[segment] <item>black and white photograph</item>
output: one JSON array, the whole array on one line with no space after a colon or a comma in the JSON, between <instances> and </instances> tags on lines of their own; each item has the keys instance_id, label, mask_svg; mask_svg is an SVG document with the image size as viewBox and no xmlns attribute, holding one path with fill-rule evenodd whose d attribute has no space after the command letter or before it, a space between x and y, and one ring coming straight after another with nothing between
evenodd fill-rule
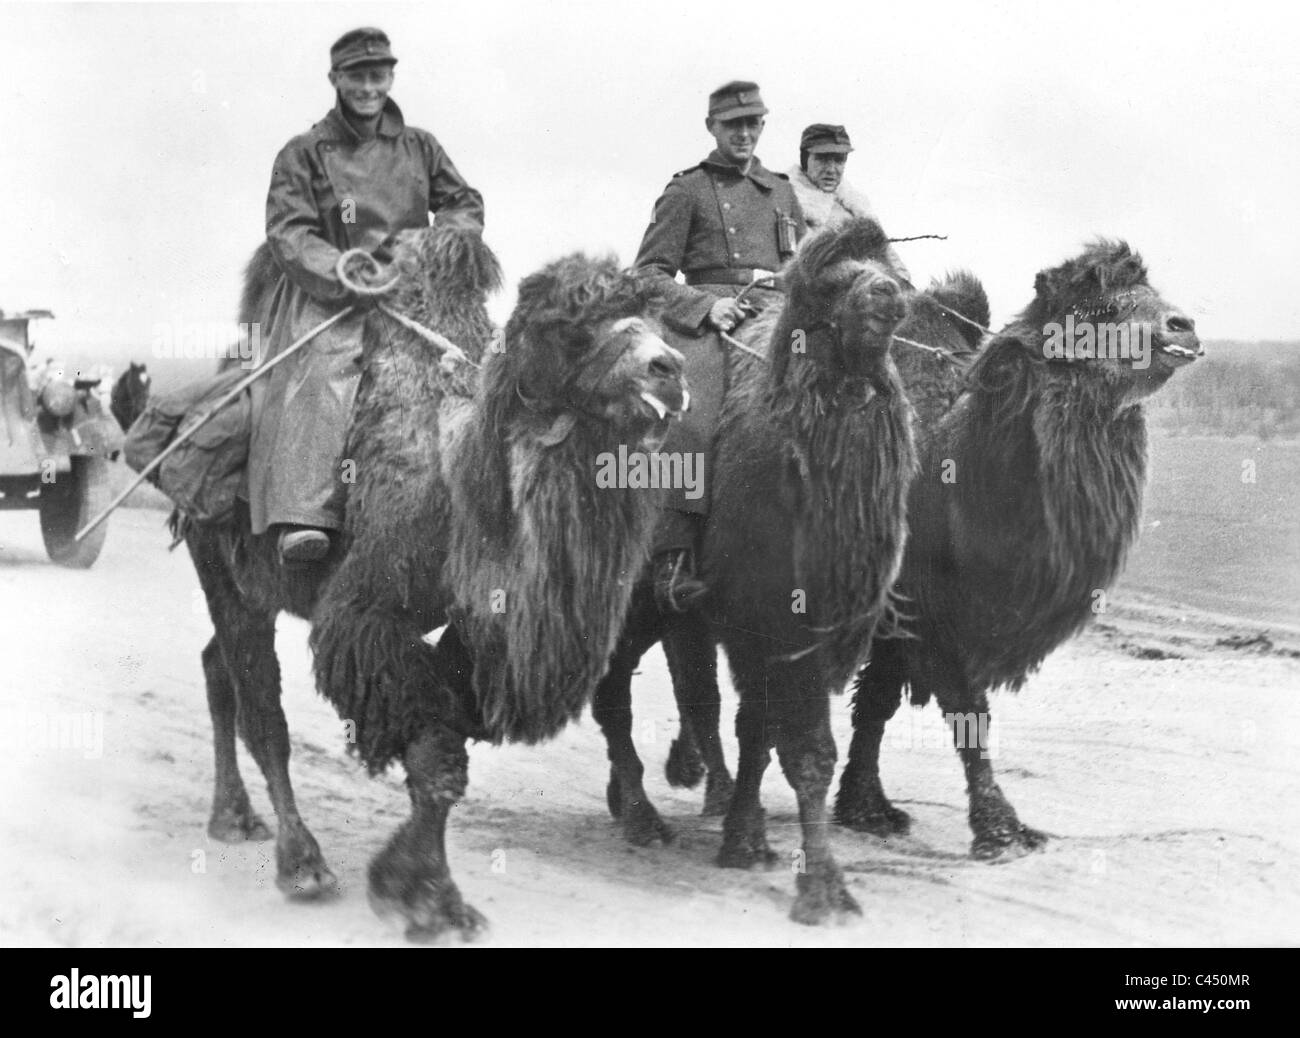
<instances>
[{"instance_id":1,"label":"black and white photograph","mask_svg":"<svg viewBox=\"0 0 1300 1038\"><path fill-rule=\"evenodd\" d=\"M776 3L451 0L445 3L20 3L1 6L0 551L0 947L33 949L686 947L1223 949L1295 947L1300 926L1300 16L1269 3ZM1248 1009L1251 989L1209 973L1130 978L1119 994L1197 1012ZM95 978L53 980L53 1008L98 1006Z\"/></svg>"}]
</instances>

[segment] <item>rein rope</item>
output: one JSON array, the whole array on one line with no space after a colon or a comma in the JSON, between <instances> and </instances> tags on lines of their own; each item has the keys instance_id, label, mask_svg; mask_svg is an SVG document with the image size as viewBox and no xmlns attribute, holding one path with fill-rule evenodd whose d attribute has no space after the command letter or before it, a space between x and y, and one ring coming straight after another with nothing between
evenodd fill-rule
<instances>
[{"instance_id":1,"label":"rein rope","mask_svg":"<svg viewBox=\"0 0 1300 1038\"><path fill-rule=\"evenodd\" d=\"M931 302L940 309L952 316L978 330L985 335L989 335L993 334L990 329L983 326L955 310L932 299Z\"/></svg>"},{"instance_id":2,"label":"rein rope","mask_svg":"<svg viewBox=\"0 0 1300 1038\"><path fill-rule=\"evenodd\" d=\"M933 354L950 363L959 364L958 355L950 353L942 348L928 345L895 334L891 336L894 341ZM747 345L727 332L716 330L719 337L730 346L752 356L765 363L769 363L768 357L761 352ZM992 334L989 330L961 314L957 311L931 299L933 304L954 317L978 329L985 335ZM820 325L816 327L823 327L828 325Z\"/></svg>"},{"instance_id":3,"label":"rein rope","mask_svg":"<svg viewBox=\"0 0 1300 1038\"><path fill-rule=\"evenodd\" d=\"M892 335L893 341L927 352L955 365L961 363L956 356L938 347L925 344L897 335ZM746 295L756 287L778 288L781 279L779 274L764 274L753 278L735 297L737 305L743 302ZM717 333L722 340L730 346L752 356L765 363L770 363L766 355L742 342L729 333L718 329ZM990 330L957 311L931 298L933 305L955 318L978 330L984 335L992 334ZM925 234L915 236L891 238L886 239L891 243L925 240L947 240L948 235Z\"/></svg>"},{"instance_id":4,"label":"rein rope","mask_svg":"<svg viewBox=\"0 0 1300 1038\"><path fill-rule=\"evenodd\" d=\"M374 285L356 280L347 267L354 261L361 261L372 275L378 275L383 270L377 260L363 248L352 248L341 254L335 268L335 272L341 284L352 293L363 298L379 300L392 293L401 280L401 274L396 274L385 283ZM481 369L481 365L469 359L464 350L444 336L394 309L382 301L375 304L377 309L419 336L440 352L440 369L448 374L460 363L475 369Z\"/></svg>"}]
</instances>

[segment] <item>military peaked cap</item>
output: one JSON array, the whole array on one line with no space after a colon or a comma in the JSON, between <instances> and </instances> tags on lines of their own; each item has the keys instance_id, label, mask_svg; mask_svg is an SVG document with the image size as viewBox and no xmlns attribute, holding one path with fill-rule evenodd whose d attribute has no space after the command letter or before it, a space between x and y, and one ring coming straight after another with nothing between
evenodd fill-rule
<instances>
[{"instance_id":1,"label":"military peaked cap","mask_svg":"<svg viewBox=\"0 0 1300 1038\"><path fill-rule=\"evenodd\" d=\"M827 124L813 124L805 128L801 136L800 150L814 154L827 153L846 154L853 150L849 136L843 126Z\"/></svg>"},{"instance_id":2,"label":"military peaked cap","mask_svg":"<svg viewBox=\"0 0 1300 1038\"><path fill-rule=\"evenodd\" d=\"M375 28L358 28L345 33L330 49L331 71L338 71L362 65L373 64L382 64L395 65L397 60L392 54L389 38L382 30Z\"/></svg>"},{"instance_id":3,"label":"military peaked cap","mask_svg":"<svg viewBox=\"0 0 1300 1038\"><path fill-rule=\"evenodd\" d=\"M763 105L758 84L746 81L732 81L718 88L710 95L708 117L726 120L756 115L767 115L769 110Z\"/></svg>"}]
</instances>

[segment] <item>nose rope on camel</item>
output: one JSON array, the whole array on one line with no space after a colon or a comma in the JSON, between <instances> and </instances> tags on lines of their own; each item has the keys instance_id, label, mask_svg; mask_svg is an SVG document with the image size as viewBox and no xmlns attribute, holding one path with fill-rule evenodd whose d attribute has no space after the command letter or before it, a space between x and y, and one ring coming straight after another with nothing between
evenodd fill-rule
<instances>
[{"instance_id":1,"label":"nose rope on camel","mask_svg":"<svg viewBox=\"0 0 1300 1038\"><path fill-rule=\"evenodd\" d=\"M938 355L944 360L956 366L964 363L957 358L969 356L969 352L961 354L952 354L940 348L927 345L895 335L894 339L907 345ZM992 335L990 330L955 310L931 298L930 302L944 312L978 330L985 336Z\"/></svg>"},{"instance_id":2,"label":"nose rope on camel","mask_svg":"<svg viewBox=\"0 0 1300 1038\"><path fill-rule=\"evenodd\" d=\"M990 330L957 311L937 301L932 299L932 303L943 311L978 330L984 335L992 334ZM919 349L939 355L950 361L954 361L954 357L946 351L895 335L894 340ZM930 234L901 237L892 237L887 239L890 244L923 240L947 240L948 235Z\"/></svg>"},{"instance_id":3,"label":"nose rope on camel","mask_svg":"<svg viewBox=\"0 0 1300 1038\"><path fill-rule=\"evenodd\" d=\"M378 275L382 268L373 255L361 248L352 248L341 254L335 268L336 275L343 286L356 296L371 299L381 299L391 293L400 281L400 274L396 274L385 283L374 285L356 280L347 268L354 261L359 261L367 267L371 275ZM449 373L458 364L465 364L477 370L480 366L469 359L464 350L442 335L392 308L383 302L376 302L376 308L418 335L436 348L441 353L440 366L443 371Z\"/></svg>"},{"instance_id":4,"label":"nose rope on camel","mask_svg":"<svg viewBox=\"0 0 1300 1038\"><path fill-rule=\"evenodd\" d=\"M892 340L935 355L951 363L958 363L955 356L942 348L928 345L894 334ZM766 282L774 289L780 285L780 274L765 274L753 278L734 298L739 306L750 291ZM740 341L726 331L719 329L718 334L724 342L766 363L768 359L765 355ZM943 311L978 330L984 335L992 334L990 330L955 310L935 300L930 301ZM947 240L947 235L924 234L914 236L887 238L889 244L922 240Z\"/></svg>"},{"instance_id":5,"label":"nose rope on camel","mask_svg":"<svg viewBox=\"0 0 1300 1038\"><path fill-rule=\"evenodd\" d=\"M891 337L895 341L938 356L951 363L959 363L953 355L939 347L930 346L895 334ZM729 345L746 353L767 364L768 357L737 339L726 331L719 329L718 333L721 339ZM765 282L770 282L774 288L779 282L779 278L776 274L754 277L736 296L737 306L741 303L748 292ZM989 330L954 310L936 301L930 300L942 310L980 330L984 334L990 334ZM947 238L939 235L923 235L910 238L889 239L890 242L918 240L922 238Z\"/></svg>"}]
</instances>

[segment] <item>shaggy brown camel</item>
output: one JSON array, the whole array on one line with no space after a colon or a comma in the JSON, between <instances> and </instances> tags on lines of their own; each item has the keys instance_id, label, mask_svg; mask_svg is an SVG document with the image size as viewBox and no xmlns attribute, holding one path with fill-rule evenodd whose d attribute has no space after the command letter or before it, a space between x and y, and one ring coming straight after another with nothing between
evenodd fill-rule
<instances>
[{"instance_id":1,"label":"shaggy brown camel","mask_svg":"<svg viewBox=\"0 0 1300 1038\"><path fill-rule=\"evenodd\" d=\"M1001 686L1017 691L1048 654L1093 619L1102 594L1114 584L1137 533L1146 468L1146 433L1142 401L1202 352L1192 321L1150 287L1143 261L1122 242L1097 241L1078 257L1037 275L1034 301L983 350L969 374L969 390L924 434L922 468L909 497L910 535L899 585L911 638L875 642L871 663L858 676L854 699L854 734L837 799L835 820L858 830L883 835L908 831L909 817L887 800L879 780L879 748L885 725L909 685L914 705L934 697L950 723L967 778L973 856L984 859L1015 856L1043 844L1045 835L1022 824L994 779L988 744L988 692ZM1127 328L1128 356L1059 356L1063 329L1074 328L1076 341L1089 323L1100 338Z\"/></svg>"},{"instance_id":2,"label":"shaggy brown camel","mask_svg":"<svg viewBox=\"0 0 1300 1038\"><path fill-rule=\"evenodd\" d=\"M602 461L622 449L655 450L687 402L681 355L667 347L644 317L651 286L613 264L573 255L524 280L500 350L488 353L475 396L468 386L420 386L424 362L418 351L383 351L372 360L358 397L348 450L359 475L346 512L349 548L313 617L312 641L319 689L356 728L357 751L373 773L398 760L405 766L413 813L369 866L369 894L375 910L400 915L412 940L428 940L452 930L471 938L485 922L462 898L448 867L445 846L447 814L467 788L467 739L538 742L551 737L586 707L617 639L636 576L644 564L660 501L659 493L598 483ZM451 619L435 647L423 636Z\"/></svg>"},{"instance_id":3,"label":"shaggy brown camel","mask_svg":"<svg viewBox=\"0 0 1300 1038\"><path fill-rule=\"evenodd\" d=\"M236 764L236 726L265 776L277 817L277 886L291 898L322 896L337 886L317 844L298 814L288 773L288 736L273 637L276 614L283 610L308 618L317 610L326 588L340 585L314 630L322 691L338 705L356 734L354 746L373 772L401 756L405 761L417 813L445 811L448 786L437 784L426 766L439 736L425 737L429 717L452 720L439 668L455 676L458 656L446 661L421 637L444 623L453 597L442 588L464 593L462 570L481 561L511 597L458 598L471 633L496 621L513 638L526 626L530 596L539 592L512 570L517 555L532 552L532 567L564 561L580 533L541 522L556 464L569 466L568 485L599 498L597 510L608 525L585 528L582 564L609 577L629 557L639 565L645 553L651 518L619 527L608 523L610 507L653 512L654 498L642 492L630 506L617 493L592 494L588 450L608 444L656 441L684 402L679 359L640 317L648 298L639 282L617 270L613 261L574 256L524 280L502 351L493 350L486 294L500 287L497 260L476 235L438 227L402 234L396 246L394 266L402 274L387 305L458 344L472 363L442 364L425 339L378 310L366 315L364 365L346 455L356 468L347 532L320 564L282 566L274 537L251 535L246 506L228 523L181 523L217 632L202 654L213 725L217 773L209 833L219 840L261 839L270 835L253 810ZM247 270L241 321L258 321L277 273L264 247ZM374 630L395 653L350 672ZM497 718L531 717L502 696L485 709ZM449 547L468 556L445 584L442 569ZM412 913L428 898L442 902L412 876ZM509 647L523 653L538 651L528 629ZM441 832L406 826L418 839L442 842ZM481 920L461 905L459 919L471 931ZM455 771L456 754L428 765ZM480 620L479 611L504 606L504 614Z\"/></svg>"},{"instance_id":4,"label":"shaggy brown camel","mask_svg":"<svg viewBox=\"0 0 1300 1038\"><path fill-rule=\"evenodd\" d=\"M720 699L716 675L716 647L705 616L698 612L655 621L649 602L642 604L638 596L634 606L641 621L629 624L629 630L641 633L638 641L621 647L611 665L611 675L601 695L612 731L616 725L631 731L630 687L633 668L659 631L680 714L680 729L670 748L665 771L671 786L693 788L707 775L703 815L721 815L727 812L734 786L719 739ZM966 367L977 351L989 320L989 304L981 282L968 272L958 270L908 298L908 314L895 333L894 360L913 409L918 438L922 438L959 396ZM608 797L611 813L623 819L626 836L637 845L672 833L654 813L643 808L643 790L624 797L617 770L611 769ZM885 264L888 254L884 250L872 258Z\"/></svg>"},{"instance_id":5,"label":"shaggy brown camel","mask_svg":"<svg viewBox=\"0 0 1300 1038\"><path fill-rule=\"evenodd\" d=\"M275 616L282 611L309 618L342 553L343 543L335 542L330 555L318 565L282 566L274 535L253 536L246 504L242 502L229 522L201 523L172 516L187 543L216 632L202 653L216 758L215 790L208 833L225 842L270 838L269 829L253 811L238 767L235 749L236 727L265 777L277 818L277 886L289 897L308 899L334 892L336 879L323 860L318 844L298 814L288 771L289 750L288 729L280 703L280 674L274 647ZM396 260L405 277L391 305L455 341L473 360L481 357L494 331L485 308L487 294L500 288L500 271L496 259L480 239L437 229L404 234ZM423 373L410 385L412 399L438 391L437 362L406 330L375 312L368 317L367 339L372 357L407 356ZM262 323L279 271L265 243L256 250L246 270L240 308L240 323ZM414 363L421 347L426 351L423 366Z\"/></svg>"},{"instance_id":6,"label":"shaggy brown camel","mask_svg":"<svg viewBox=\"0 0 1300 1038\"><path fill-rule=\"evenodd\" d=\"M791 918L809 924L858 910L827 844L825 800L837 756L829 728L829 695L841 689L861 663L902 559L905 494L915 465L909 408L890 354L891 336L905 312L901 289L876 257L887 242L875 221L858 220L809 240L785 271L786 303L763 314L742 332L746 344L762 351L761 359L737 350L728 359L728 385L717 435L714 485L701 556L701 574L712 590L706 604L707 626L690 629L711 654L713 639L725 646L741 701L737 730L741 746L737 784L725 822L720 865L743 868L772 861L758 789L773 746L798 800L804 842L795 859L798 891ZM601 685L592 709L607 738L612 769L610 802L634 843L671 835L644 794L641 764L632 745L628 687L637 660L667 629L643 584L609 673Z\"/></svg>"}]
</instances>

